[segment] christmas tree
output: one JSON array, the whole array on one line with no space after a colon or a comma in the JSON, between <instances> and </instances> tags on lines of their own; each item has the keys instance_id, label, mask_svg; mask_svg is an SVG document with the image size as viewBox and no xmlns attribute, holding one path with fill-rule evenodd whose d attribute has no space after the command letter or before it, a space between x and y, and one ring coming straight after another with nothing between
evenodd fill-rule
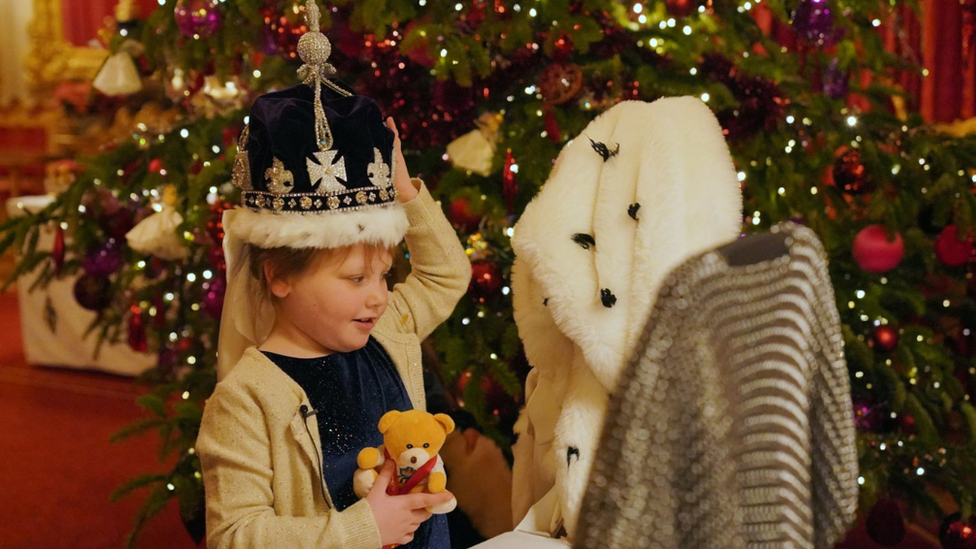
<instances>
[{"instance_id":1,"label":"christmas tree","mask_svg":"<svg viewBox=\"0 0 976 549\"><path fill-rule=\"evenodd\" d=\"M915 99L898 83L924 74L917 61L886 51L881 31L908 26L916 5L891 1L790 0L738 1L489 0L455 3L426 0L340 0L323 5L321 25L332 41L337 75L361 93L371 96L397 121L412 174L422 177L440 200L473 261L470 293L425 345L427 366L445 389L445 406L462 406L505 448L509 446L527 366L512 317L509 286L512 228L522 209L544 182L559 150L593 118L617 102L680 95L699 96L718 116L732 150L745 197L744 232L760 231L787 219L810 226L826 244L843 325L859 434L863 514L875 539L903 521L895 500L944 524L946 542L969 537L976 489L976 413L969 400L976 387L976 283L972 279L976 139L943 134L912 110ZM23 251L14 278L31 273L41 285L55 277L79 275L74 294L81 305L99 313L91 335L158 355L158 366L143 375L145 419L119 433L119 438L158 429L167 470L135 479L118 492L148 487L150 495L136 528L175 497L190 533L202 535L203 491L193 447L204 403L214 387L216 337L224 290L220 214L239 199L229 180L247 106L260 93L298 83L296 43L305 30L303 2L296 0L163 0L146 20L117 21L109 45L115 59L102 69L133 85L95 87L123 98L89 97L129 125L98 154L80 159L86 170L48 209L0 225L0 251L12 247ZM58 232L53 251L37 250L38 231L48 225ZM126 234L136 225L147 238L138 248L126 245Z\"/></svg>"}]
</instances>

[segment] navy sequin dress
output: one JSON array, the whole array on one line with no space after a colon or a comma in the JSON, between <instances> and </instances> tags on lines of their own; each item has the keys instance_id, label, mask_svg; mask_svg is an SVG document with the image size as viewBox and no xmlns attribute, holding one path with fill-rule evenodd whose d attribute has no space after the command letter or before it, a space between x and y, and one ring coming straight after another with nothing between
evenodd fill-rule
<instances>
[{"instance_id":1,"label":"navy sequin dress","mask_svg":"<svg viewBox=\"0 0 976 549\"><path fill-rule=\"evenodd\" d=\"M342 511L359 500L353 490L353 476L357 468L357 457L362 447L382 445L383 439L377 428L380 417L389 410L407 411L413 408L398 372L389 355L375 339L370 337L366 345L359 350L306 359L290 357L269 352L262 353L273 362L302 387L315 411L322 445L323 475L332 499L338 511ZM405 548L450 549L448 525L446 515L434 515L419 527L410 543L399 546Z\"/></svg>"}]
</instances>

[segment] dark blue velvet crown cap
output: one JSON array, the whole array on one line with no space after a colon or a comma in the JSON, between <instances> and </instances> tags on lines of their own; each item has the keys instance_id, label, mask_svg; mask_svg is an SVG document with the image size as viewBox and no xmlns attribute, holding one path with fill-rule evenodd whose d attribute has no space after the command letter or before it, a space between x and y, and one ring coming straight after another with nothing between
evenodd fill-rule
<instances>
[{"instance_id":1,"label":"dark blue velvet crown cap","mask_svg":"<svg viewBox=\"0 0 976 549\"><path fill-rule=\"evenodd\" d=\"M324 184L311 179L307 166L308 161L319 164L315 127L314 90L310 85L302 84L258 97L251 108L246 148L250 174L250 189L244 189L244 205L253 209L280 212L309 212L367 207L392 203L395 197L392 185L393 152L394 134L385 124L378 105L370 98L349 91L350 95L344 95L325 85L321 86L322 102L333 138L334 163L344 162L346 176L343 183L348 192L325 194L319 187ZM291 172L294 185L286 194L278 193L283 200L272 207L273 192L266 171L273 166L275 159L280 160L285 170ZM390 170L384 185L376 185L369 177L370 164L376 161L374 149L379 151L383 162ZM330 81L335 85L348 90L342 83ZM308 198L303 201L302 197L309 197L315 201L310 207ZM366 191L366 199L358 195L359 191ZM328 196L334 196L330 207Z\"/></svg>"}]
</instances>

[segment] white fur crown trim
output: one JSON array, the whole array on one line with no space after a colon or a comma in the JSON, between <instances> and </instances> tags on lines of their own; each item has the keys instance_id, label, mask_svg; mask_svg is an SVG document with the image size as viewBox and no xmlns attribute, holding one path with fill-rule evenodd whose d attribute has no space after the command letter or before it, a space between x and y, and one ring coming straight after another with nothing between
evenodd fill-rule
<instances>
[{"instance_id":1,"label":"white fur crown trim","mask_svg":"<svg viewBox=\"0 0 976 549\"><path fill-rule=\"evenodd\" d=\"M233 231L240 238L246 242L262 248L288 247L293 248L337 248L361 243L380 244L393 247L401 242L409 225L404 209L399 203L390 206L347 212L342 211L298 214L278 214L267 211L254 211L247 208L238 208L235 216Z\"/></svg>"}]
</instances>

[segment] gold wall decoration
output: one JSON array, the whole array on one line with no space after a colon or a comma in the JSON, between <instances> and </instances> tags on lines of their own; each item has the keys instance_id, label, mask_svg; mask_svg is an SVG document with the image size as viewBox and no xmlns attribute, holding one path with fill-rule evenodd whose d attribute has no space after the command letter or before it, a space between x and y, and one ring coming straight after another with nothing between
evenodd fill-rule
<instances>
[{"instance_id":1,"label":"gold wall decoration","mask_svg":"<svg viewBox=\"0 0 976 549\"><path fill-rule=\"evenodd\" d=\"M73 0L33 0L34 14L28 28L28 33L30 40L30 49L26 62L27 75L30 86L36 91L45 91L57 86L62 81L76 79L92 80L107 56L108 50L88 47L78 47L71 44L64 37L62 19L62 3Z\"/></svg>"}]
</instances>

